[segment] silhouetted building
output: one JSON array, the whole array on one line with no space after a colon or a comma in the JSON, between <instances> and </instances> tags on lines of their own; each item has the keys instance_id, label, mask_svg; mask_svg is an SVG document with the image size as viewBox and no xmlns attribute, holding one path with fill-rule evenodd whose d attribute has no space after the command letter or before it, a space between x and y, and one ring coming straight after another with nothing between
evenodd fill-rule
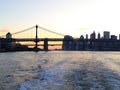
<instances>
[{"instance_id":1,"label":"silhouetted building","mask_svg":"<svg viewBox=\"0 0 120 90\"><path fill-rule=\"evenodd\" d=\"M86 34L86 39L88 39L88 34Z\"/></svg>"},{"instance_id":2,"label":"silhouetted building","mask_svg":"<svg viewBox=\"0 0 120 90\"><path fill-rule=\"evenodd\" d=\"M12 48L12 42L10 40L12 37L12 35L9 31L6 35L6 39L8 40L6 43L6 48L7 50L11 50Z\"/></svg>"},{"instance_id":3,"label":"silhouetted building","mask_svg":"<svg viewBox=\"0 0 120 90\"><path fill-rule=\"evenodd\" d=\"M110 32L108 31L104 31L104 39L110 39Z\"/></svg>"},{"instance_id":4,"label":"silhouetted building","mask_svg":"<svg viewBox=\"0 0 120 90\"><path fill-rule=\"evenodd\" d=\"M12 38L12 35L9 31L6 35L7 40L8 39Z\"/></svg>"},{"instance_id":5,"label":"silhouetted building","mask_svg":"<svg viewBox=\"0 0 120 90\"><path fill-rule=\"evenodd\" d=\"M77 45L76 48L77 46L76 50L84 50L85 48L84 36L82 35L81 35L79 40L77 41Z\"/></svg>"},{"instance_id":6,"label":"silhouetted building","mask_svg":"<svg viewBox=\"0 0 120 90\"><path fill-rule=\"evenodd\" d=\"M62 48L64 50L74 50L78 51L87 50L92 50L97 51L95 50L104 51L120 51L120 33L119 36L119 40L118 40L116 35L111 35L111 38L110 36L110 32L106 31L105 30L102 38L99 32L97 37L96 39L96 35L95 31L90 35L90 39L88 39L88 35L86 33L86 37L85 39L83 35L80 36L80 38L75 39L71 36L67 35L64 37Z\"/></svg>"},{"instance_id":7,"label":"silhouetted building","mask_svg":"<svg viewBox=\"0 0 120 90\"><path fill-rule=\"evenodd\" d=\"M94 30L93 32L90 36L90 39L95 39L96 38L96 34Z\"/></svg>"},{"instance_id":8,"label":"silhouetted building","mask_svg":"<svg viewBox=\"0 0 120 90\"><path fill-rule=\"evenodd\" d=\"M84 39L84 36L82 35L81 34L80 39Z\"/></svg>"},{"instance_id":9,"label":"silhouetted building","mask_svg":"<svg viewBox=\"0 0 120 90\"><path fill-rule=\"evenodd\" d=\"M117 40L117 36L113 35L111 35L111 39Z\"/></svg>"},{"instance_id":10,"label":"silhouetted building","mask_svg":"<svg viewBox=\"0 0 120 90\"><path fill-rule=\"evenodd\" d=\"M101 39L101 36L99 32L98 35L98 39Z\"/></svg>"},{"instance_id":11,"label":"silhouetted building","mask_svg":"<svg viewBox=\"0 0 120 90\"><path fill-rule=\"evenodd\" d=\"M74 46L73 44L75 44L73 41L73 37L68 35L67 35L65 36L64 37L62 46L62 50L70 50L75 47Z\"/></svg>"}]
</instances>

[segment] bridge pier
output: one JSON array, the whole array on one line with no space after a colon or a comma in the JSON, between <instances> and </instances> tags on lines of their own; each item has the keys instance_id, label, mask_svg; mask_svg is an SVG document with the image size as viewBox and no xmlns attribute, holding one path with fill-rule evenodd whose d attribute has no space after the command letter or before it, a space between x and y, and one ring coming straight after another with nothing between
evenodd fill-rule
<instances>
[{"instance_id":1,"label":"bridge pier","mask_svg":"<svg viewBox=\"0 0 120 90\"><path fill-rule=\"evenodd\" d=\"M44 41L44 51L48 51L48 38L45 38Z\"/></svg>"}]
</instances>

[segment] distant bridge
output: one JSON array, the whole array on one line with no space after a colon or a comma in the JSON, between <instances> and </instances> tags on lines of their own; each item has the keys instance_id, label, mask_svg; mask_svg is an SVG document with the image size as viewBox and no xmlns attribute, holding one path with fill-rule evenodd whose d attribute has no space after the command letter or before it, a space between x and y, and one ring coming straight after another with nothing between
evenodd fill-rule
<instances>
[{"instance_id":1,"label":"distant bridge","mask_svg":"<svg viewBox=\"0 0 120 90\"><path fill-rule=\"evenodd\" d=\"M44 30L48 32L53 33L57 35L65 37L64 36L66 35L58 33L45 28L41 27L37 25L32 27L31 27L24 30L22 30L11 34L14 35L19 34L30 30L35 28L35 38L21 38L23 37L19 38L7 38L3 40L0 41L5 42L35 42L35 46L34 44L26 44L29 46L33 46L34 45L37 51L38 47L39 46L43 46L44 48L45 52L46 51L48 50L48 46L57 46L61 46L61 44L50 44L48 45L48 41L52 41L56 42L60 41L61 43L63 40L63 38L39 38L38 35L38 28ZM42 45L43 44L38 44L38 42L44 42L44 44Z\"/></svg>"}]
</instances>

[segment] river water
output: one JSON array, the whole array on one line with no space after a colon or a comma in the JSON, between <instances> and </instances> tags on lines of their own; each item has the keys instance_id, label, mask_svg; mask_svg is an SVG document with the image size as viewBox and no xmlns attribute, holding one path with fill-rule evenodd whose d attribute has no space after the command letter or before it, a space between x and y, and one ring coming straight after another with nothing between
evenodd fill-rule
<instances>
[{"instance_id":1,"label":"river water","mask_svg":"<svg viewBox=\"0 0 120 90\"><path fill-rule=\"evenodd\" d=\"M34 52L25 52L5 53L0 53L0 73L1 71L0 78L0 90L16 90L15 87L19 90L120 90L120 52L96 52L86 51L88 52L82 51L57 51L43 52L44 51L36 53Z\"/></svg>"}]
</instances>

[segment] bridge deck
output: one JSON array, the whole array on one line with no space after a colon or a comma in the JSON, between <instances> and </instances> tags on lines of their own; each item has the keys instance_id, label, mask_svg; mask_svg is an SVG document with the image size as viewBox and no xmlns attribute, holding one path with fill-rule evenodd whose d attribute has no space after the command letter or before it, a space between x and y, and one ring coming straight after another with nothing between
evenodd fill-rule
<instances>
[{"instance_id":1,"label":"bridge deck","mask_svg":"<svg viewBox=\"0 0 120 90\"><path fill-rule=\"evenodd\" d=\"M76 40L80 41L93 42L117 42L115 41L120 42L120 40L108 39L81 39L77 38L73 39L69 39L57 38L38 38L37 41L39 41L37 42L46 40L51 41L75 41L73 40L78 41ZM17 42L21 42L32 41L36 41L36 39L34 38L15 38L17 39L13 39Z\"/></svg>"},{"instance_id":2,"label":"bridge deck","mask_svg":"<svg viewBox=\"0 0 120 90\"><path fill-rule=\"evenodd\" d=\"M54 42L61 41L75 41L88 42L120 42L120 40L112 39L81 39L77 38L73 39L69 39L57 38L38 38L37 40L38 42L42 41L46 41L44 40L49 41L56 41ZM31 41L36 42L36 39L34 38L13 38L9 39L0 39L1 42L27 42Z\"/></svg>"}]
</instances>

